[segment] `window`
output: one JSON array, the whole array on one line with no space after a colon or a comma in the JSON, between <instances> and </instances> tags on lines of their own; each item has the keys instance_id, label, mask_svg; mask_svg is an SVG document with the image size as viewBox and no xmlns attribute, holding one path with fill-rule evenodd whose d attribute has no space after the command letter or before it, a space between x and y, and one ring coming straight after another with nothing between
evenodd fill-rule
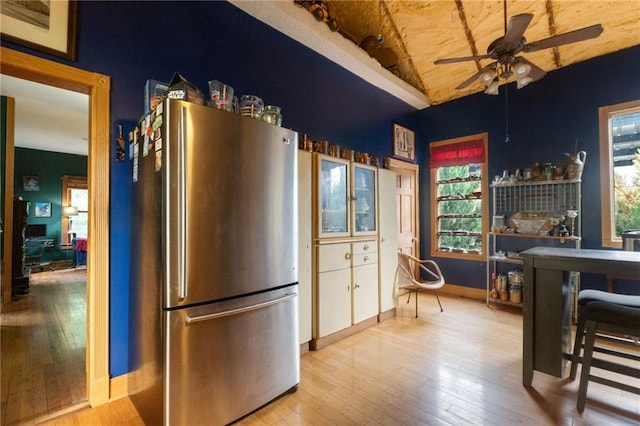
<instances>
[{"instance_id":1,"label":"window","mask_svg":"<svg viewBox=\"0 0 640 426\"><path fill-rule=\"evenodd\" d=\"M62 204L63 212L61 218L61 225L62 233L61 240L64 245L69 246L74 237L82 237L86 238L88 235L88 188L86 177L64 175L62 178ZM75 207L72 209L72 215L65 215L64 207Z\"/></svg>"},{"instance_id":2,"label":"window","mask_svg":"<svg viewBox=\"0 0 640 426\"><path fill-rule=\"evenodd\" d=\"M599 108L601 176L601 193L602 247L622 248L621 233L627 229L640 229L640 100Z\"/></svg>"},{"instance_id":3,"label":"window","mask_svg":"<svg viewBox=\"0 0 640 426\"><path fill-rule=\"evenodd\" d=\"M461 258L475 260L483 260L482 254L485 244L485 236L488 231L488 207L487 196L488 192L487 169L487 133L474 135L432 143L430 149L432 223L431 228L431 256Z\"/></svg>"}]
</instances>

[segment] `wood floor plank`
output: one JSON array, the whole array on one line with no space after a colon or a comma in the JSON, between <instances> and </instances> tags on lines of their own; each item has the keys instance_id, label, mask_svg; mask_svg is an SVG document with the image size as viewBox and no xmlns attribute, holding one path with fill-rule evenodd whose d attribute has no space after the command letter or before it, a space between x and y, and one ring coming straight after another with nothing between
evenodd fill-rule
<instances>
[{"instance_id":1,"label":"wood floor plank","mask_svg":"<svg viewBox=\"0 0 640 426\"><path fill-rule=\"evenodd\" d=\"M21 424L56 412L86 400L85 346L86 338L86 269L72 269L31 274L31 292L10 304L4 306L0 319L1 328L0 347L2 354L0 358L0 400L3 413L0 419L3 425Z\"/></svg>"}]
</instances>

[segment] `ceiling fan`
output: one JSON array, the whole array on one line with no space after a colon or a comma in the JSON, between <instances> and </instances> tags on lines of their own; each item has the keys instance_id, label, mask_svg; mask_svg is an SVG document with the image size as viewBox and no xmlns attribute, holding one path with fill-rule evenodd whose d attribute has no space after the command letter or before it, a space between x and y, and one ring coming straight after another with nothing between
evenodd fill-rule
<instances>
[{"instance_id":1,"label":"ceiling fan","mask_svg":"<svg viewBox=\"0 0 640 426\"><path fill-rule=\"evenodd\" d=\"M598 37L603 31L602 25L598 24L528 43L523 35L533 18L533 14L521 14L512 16L507 24L506 0L505 1L504 14L505 34L491 43L487 50L487 54L456 58L438 59L434 64L443 64L490 59L495 60L455 88L462 89L468 86L476 80L480 78L487 88L484 93L498 95L499 78L507 79L515 75L518 89L545 76L547 72L518 54L532 52Z\"/></svg>"}]
</instances>

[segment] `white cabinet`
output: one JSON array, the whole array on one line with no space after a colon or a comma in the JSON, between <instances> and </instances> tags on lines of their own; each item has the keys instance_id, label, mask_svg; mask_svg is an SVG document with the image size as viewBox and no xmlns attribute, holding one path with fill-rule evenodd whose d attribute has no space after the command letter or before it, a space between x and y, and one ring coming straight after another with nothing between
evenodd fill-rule
<instances>
[{"instance_id":1,"label":"white cabinet","mask_svg":"<svg viewBox=\"0 0 640 426\"><path fill-rule=\"evenodd\" d=\"M312 235L312 153L300 150L298 155L298 267L299 293L298 297L299 305L298 313L299 317L299 342L303 344L310 341L312 337L312 251L313 244Z\"/></svg>"},{"instance_id":2,"label":"white cabinet","mask_svg":"<svg viewBox=\"0 0 640 426\"><path fill-rule=\"evenodd\" d=\"M314 255L313 264L313 331L310 346L312 350L320 348L377 323L380 313L384 311L386 317L394 315L395 299L393 295L393 283L397 262L396 181L394 172L322 154L314 153L313 218ZM379 199L385 199L384 209L380 204ZM380 231L382 225L385 229L384 234Z\"/></svg>"},{"instance_id":3,"label":"white cabinet","mask_svg":"<svg viewBox=\"0 0 640 426\"><path fill-rule=\"evenodd\" d=\"M357 324L378 314L378 268L376 244L373 242L360 242L352 244L352 282L353 287L352 291L353 295L352 324Z\"/></svg>"},{"instance_id":4,"label":"white cabinet","mask_svg":"<svg viewBox=\"0 0 640 426\"><path fill-rule=\"evenodd\" d=\"M377 244L375 240L350 243L323 244L318 246L317 263L318 272L317 277L317 332L314 337L319 339L348 328L353 325L378 316L378 287Z\"/></svg>"},{"instance_id":5,"label":"white cabinet","mask_svg":"<svg viewBox=\"0 0 640 426\"><path fill-rule=\"evenodd\" d=\"M348 327L351 325L351 248L351 243L339 243L319 246L317 260L318 271L317 282L317 337L323 337Z\"/></svg>"},{"instance_id":6,"label":"white cabinet","mask_svg":"<svg viewBox=\"0 0 640 426\"><path fill-rule=\"evenodd\" d=\"M377 235L377 168L370 166L316 153L316 228L318 238L328 238Z\"/></svg>"}]
</instances>

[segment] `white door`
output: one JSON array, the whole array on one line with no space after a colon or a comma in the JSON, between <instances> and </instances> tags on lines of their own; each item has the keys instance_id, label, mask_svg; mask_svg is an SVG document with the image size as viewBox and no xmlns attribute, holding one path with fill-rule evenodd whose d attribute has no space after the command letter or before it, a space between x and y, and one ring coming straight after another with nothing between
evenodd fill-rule
<instances>
[{"instance_id":1,"label":"white door","mask_svg":"<svg viewBox=\"0 0 640 426\"><path fill-rule=\"evenodd\" d=\"M316 322L317 326L317 334L314 338L321 338L340 330L351 326L351 245L347 243L321 245L318 247L317 266L318 271L316 293L318 297L316 302L317 312Z\"/></svg>"},{"instance_id":2,"label":"white door","mask_svg":"<svg viewBox=\"0 0 640 426\"><path fill-rule=\"evenodd\" d=\"M379 252L379 312L381 314L394 308L396 300L393 289L396 269L397 265L398 241L397 209L396 203L392 202L396 197L396 173L386 169L381 169L378 171L379 207L379 244L378 248Z\"/></svg>"},{"instance_id":3,"label":"white door","mask_svg":"<svg viewBox=\"0 0 640 426\"><path fill-rule=\"evenodd\" d=\"M378 314L378 272L376 263L365 264L363 260L359 262L358 257L364 258L368 255L354 255L353 280L352 286L353 288L353 325L375 316ZM356 261L362 265L359 266L354 265ZM371 255L377 257L377 252Z\"/></svg>"}]
</instances>

